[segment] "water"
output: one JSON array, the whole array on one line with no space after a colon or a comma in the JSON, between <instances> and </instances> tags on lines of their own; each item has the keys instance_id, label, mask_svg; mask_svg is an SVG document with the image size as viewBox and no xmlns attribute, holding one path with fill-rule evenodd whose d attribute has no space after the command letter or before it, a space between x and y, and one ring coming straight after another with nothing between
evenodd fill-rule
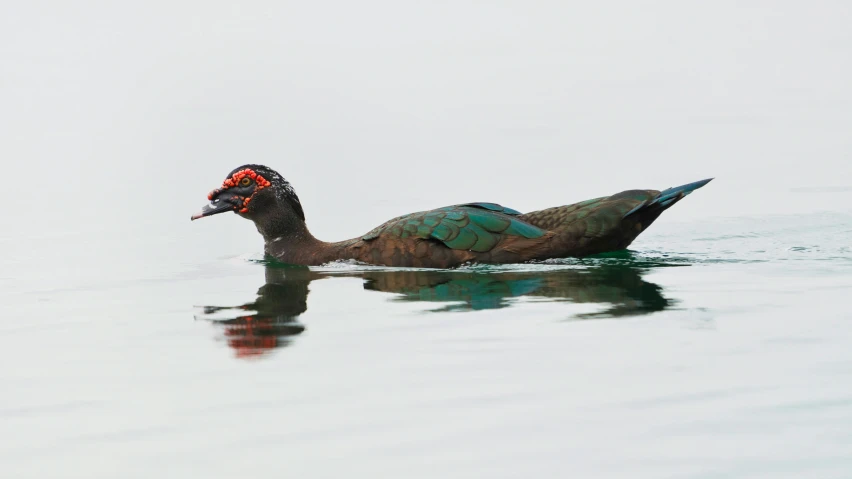
<instances>
[{"instance_id":1,"label":"water","mask_svg":"<svg viewBox=\"0 0 852 479\"><path fill-rule=\"evenodd\" d=\"M573 475L591 477L848 477L852 470L852 321L846 295L852 292L852 213L837 211L798 216L720 218L698 222L658 222L627 251L590 258L504 266L472 265L449 271L403 270L344 263L304 269L268 261L255 251L213 259L166 236L139 234L145 257L121 260L106 247L116 240L107 236L89 250L84 236L34 237L23 243L6 237L7 252L53 244L57 257L76 247L81 252L72 270L27 256L4 257L4 271L18 270L17 278L4 277L2 340L2 462L11 477L231 477L272 472L300 476L512 477Z\"/></svg>"}]
</instances>

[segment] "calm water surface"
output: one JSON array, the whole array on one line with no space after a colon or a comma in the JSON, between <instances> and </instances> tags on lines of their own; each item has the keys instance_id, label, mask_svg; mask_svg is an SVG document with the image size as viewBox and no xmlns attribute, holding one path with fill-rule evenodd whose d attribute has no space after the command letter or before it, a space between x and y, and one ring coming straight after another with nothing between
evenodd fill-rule
<instances>
[{"instance_id":1,"label":"calm water surface","mask_svg":"<svg viewBox=\"0 0 852 479\"><path fill-rule=\"evenodd\" d=\"M260 475L318 477L852 477L852 248L852 213L828 212L801 216L715 219L692 223L658 221L629 251L589 259L506 266L474 265L451 271L403 270L338 263L308 270L267 261L256 251L218 259L172 235L140 232L131 238L83 234L3 239L3 321L0 325L2 449L3 477L240 477Z\"/></svg>"}]
</instances>

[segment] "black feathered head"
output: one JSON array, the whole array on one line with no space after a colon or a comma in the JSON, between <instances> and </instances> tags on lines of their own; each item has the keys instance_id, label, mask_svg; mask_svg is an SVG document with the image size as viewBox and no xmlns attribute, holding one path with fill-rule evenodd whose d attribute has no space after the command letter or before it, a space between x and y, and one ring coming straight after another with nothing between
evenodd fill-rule
<instances>
[{"instance_id":1,"label":"black feathered head","mask_svg":"<svg viewBox=\"0 0 852 479\"><path fill-rule=\"evenodd\" d=\"M290 183L274 170L262 165L248 164L237 168L229 173L219 188L215 189L208 194L210 204L205 206L200 212L192 216L192 220L225 212L232 211L244 217L250 219L284 206L289 207L292 211L301 221L305 221L305 216L300 202Z\"/></svg>"}]
</instances>

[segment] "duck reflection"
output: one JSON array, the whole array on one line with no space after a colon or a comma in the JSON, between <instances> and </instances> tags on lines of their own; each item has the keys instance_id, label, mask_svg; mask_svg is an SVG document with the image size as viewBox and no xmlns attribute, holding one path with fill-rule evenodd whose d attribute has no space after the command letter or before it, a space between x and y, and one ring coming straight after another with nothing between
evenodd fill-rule
<instances>
[{"instance_id":1,"label":"duck reflection","mask_svg":"<svg viewBox=\"0 0 852 479\"><path fill-rule=\"evenodd\" d=\"M206 319L222 327L228 346L234 349L236 356L242 358L251 358L258 357L276 348L286 346L291 342L293 336L301 334L305 328L297 319L307 308L308 285L314 279L318 279L309 269L289 268L284 269L266 266L266 283L259 288L256 300L235 307L203 306L203 313L195 319Z\"/></svg>"},{"instance_id":2,"label":"duck reflection","mask_svg":"<svg viewBox=\"0 0 852 479\"><path fill-rule=\"evenodd\" d=\"M266 282L259 289L255 300L236 307L206 306L197 318L209 320L222 327L229 346L235 350L238 357L247 358L257 357L288 344L306 329L297 318L306 311L310 282L326 278L355 277L364 279L364 290L397 294L389 301L441 303L440 307L426 310L433 312L472 311L512 307L517 301L513 298L526 297L575 303L588 303L602 305L598 312L570 315L572 319L610 318L641 315L664 310L674 303L664 297L662 287L641 278L648 269L621 265L604 265L581 269L557 269L525 272L456 270L369 270L341 272L318 271L303 267L266 263Z\"/></svg>"},{"instance_id":3,"label":"duck reflection","mask_svg":"<svg viewBox=\"0 0 852 479\"><path fill-rule=\"evenodd\" d=\"M573 318L602 318L638 315L663 310L671 303L663 296L661 286L642 280L640 270L616 266L602 266L590 269L567 269L545 272L513 272L497 273L400 271L375 274L364 274L365 289L400 294L394 301L412 301L452 303L430 311L436 312L457 311L471 311L502 308L511 306L515 297L528 296L575 303L595 303L607 306L604 310L594 313L577 315Z\"/></svg>"}]
</instances>

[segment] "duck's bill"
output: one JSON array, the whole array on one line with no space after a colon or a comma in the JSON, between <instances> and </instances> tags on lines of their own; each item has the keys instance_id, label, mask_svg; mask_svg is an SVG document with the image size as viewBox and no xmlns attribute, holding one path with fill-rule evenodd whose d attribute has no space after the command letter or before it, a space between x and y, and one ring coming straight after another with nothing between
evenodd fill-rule
<instances>
[{"instance_id":1,"label":"duck's bill","mask_svg":"<svg viewBox=\"0 0 852 479\"><path fill-rule=\"evenodd\" d=\"M201 211L191 216L191 220L194 220L209 216L210 216L229 211L234 211L234 205L226 201L216 200L216 201L204 206Z\"/></svg>"}]
</instances>

